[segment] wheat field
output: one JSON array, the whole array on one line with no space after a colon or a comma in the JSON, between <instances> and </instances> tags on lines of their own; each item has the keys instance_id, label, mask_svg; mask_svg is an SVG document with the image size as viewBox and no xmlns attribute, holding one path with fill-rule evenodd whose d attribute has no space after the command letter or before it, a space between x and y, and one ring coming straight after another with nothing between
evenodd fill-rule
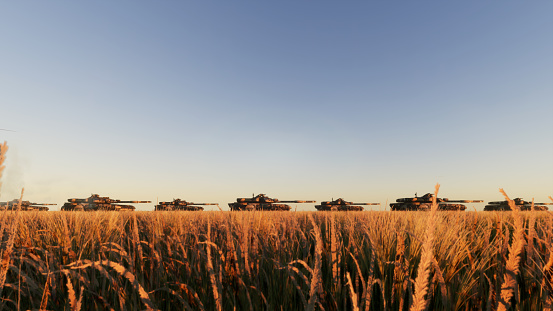
<instances>
[{"instance_id":1,"label":"wheat field","mask_svg":"<svg viewBox=\"0 0 553 311\"><path fill-rule=\"evenodd\" d=\"M4 211L1 218L2 246L0 274L1 307L6 310L281 310L538 310L551 308L553 260L553 215L548 212L221 212L30 212Z\"/></svg>"},{"instance_id":2,"label":"wheat field","mask_svg":"<svg viewBox=\"0 0 553 311\"><path fill-rule=\"evenodd\" d=\"M22 190L18 209L0 212L0 310L317 310L551 310L553 294L553 212L521 212L501 188L502 193L509 202L512 212L438 212L436 199L440 185L436 185L433 204L430 212L271 212L265 211L233 212L29 212L21 211ZM0 146L0 179L7 148L5 143Z\"/></svg>"}]
</instances>

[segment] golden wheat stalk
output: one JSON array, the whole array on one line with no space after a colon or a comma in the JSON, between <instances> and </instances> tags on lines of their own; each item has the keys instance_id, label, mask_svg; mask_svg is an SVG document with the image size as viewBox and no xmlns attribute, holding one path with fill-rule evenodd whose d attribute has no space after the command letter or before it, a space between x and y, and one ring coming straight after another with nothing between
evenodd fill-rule
<instances>
[{"instance_id":1,"label":"golden wheat stalk","mask_svg":"<svg viewBox=\"0 0 553 311\"><path fill-rule=\"evenodd\" d=\"M515 229L513 241L509 249L509 256L505 267L506 271L504 277L504 281L501 287L501 290L499 302L498 311L505 311L509 309L511 304L511 299L514 295L517 285L516 276L518 275L519 271L520 256L525 245L524 236L524 227L523 220L518 207L508 196L503 189L499 189L506 199L512 211L512 215L514 220L514 229Z\"/></svg>"},{"instance_id":2,"label":"golden wheat stalk","mask_svg":"<svg viewBox=\"0 0 553 311\"><path fill-rule=\"evenodd\" d=\"M23 197L24 187L21 192L21 196L19 200L18 205L15 216L11 225L9 236L7 241L5 250L2 254L0 269L0 297L2 297L2 293L5 283L7 272L10 266L10 257L13 251L13 247L16 234L16 230L18 225L22 199Z\"/></svg>"},{"instance_id":3,"label":"golden wheat stalk","mask_svg":"<svg viewBox=\"0 0 553 311\"><path fill-rule=\"evenodd\" d=\"M74 311L80 311L81 309L82 304L82 300L84 293L84 286L81 286L80 291L81 294L80 295L75 307Z\"/></svg>"},{"instance_id":4,"label":"golden wheat stalk","mask_svg":"<svg viewBox=\"0 0 553 311\"><path fill-rule=\"evenodd\" d=\"M194 302L199 309L199 310L204 311L205 311L205 308L197 293L192 289L190 285L177 282L175 284L187 294L189 300Z\"/></svg>"},{"instance_id":5,"label":"golden wheat stalk","mask_svg":"<svg viewBox=\"0 0 553 311\"><path fill-rule=\"evenodd\" d=\"M534 261L534 257L535 243L534 245L535 230L536 216L534 204L534 198L532 198L531 206L531 210L529 224L528 235L527 240L528 238L528 243L526 244L527 264L529 266L531 266L533 261Z\"/></svg>"},{"instance_id":6,"label":"golden wheat stalk","mask_svg":"<svg viewBox=\"0 0 553 311\"><path fill-rule=\"evenodd\" d=\"M333 284L336 288L337 287L339 282L338 258L337 253L338 253L337 246L337 237L336 230L335 217L333 212L331 212L330 221L330 231L331 253L332 272L333 278Z\"/></svg>"},{"instance_id":7,"label":"golden wheat stalk","mask_svg":"<svg viewBox=\"0 0 553 311\"><path fill-rule=\"evenodd\" d=\"M302 289L295 277L292 273L292 271L294 272L303 279L305 284L309 285L310 283L306 276L297 268L291 265L293 264L291 263L290 262L286 268L287 273L291 279L299 294L305 311L306 310L308 309L308 304Z\"/></svg>"},{"instance_id":8,"label":"golden wheat stalk","mask_svg":"<svg viewBox=\"0 0 553 311\"><path fill-rule=\"evenodd\" d=\"M133 214L133 239L135 247L138 253L138 262L142 262L143 255L143 251L141 243L139 234L138 225L136 214Z\"/></svg>"},{"instance_id":9,"label":"golden wheat stalk","mask_svg":"<svg viewBox=\"0 0 553 311\"><path fill-rule=\"evenodd\" d=\"M323 242L320 230L318 226L311 215L309 213L309 219L313 225L313 229L316 241L315 252L315 260L312 277L310 290L310 294L307 311L315 311L315 306L318 301L317 295L320 291L322 284L322 262Z\"/></svg>"},{"instance_id":10,"label":"golden wheat stalk","mask_svg":"<svg viewBox=\"0 0 553 311\"><path fill-rule=\"evenodd\" d=\"M356 269L357 269L358 277L361 281L362 289L363 290L362 297L362 301L365 307L364 308L365 311L368 311L370 307L371 296L370 292L372 292L372 285L373 281L372 276L372 268L371 266L370 274L368 280L369 284L369 288L367 291L367 283L364 279L359 265L354 255L350 252L350 256L351 256L354 262Z\"/></svg>"},{"instance_id":11,"label":"golden wheat stalk","mask_svg":"<svg viewBox=\"0 0 553 311\"><path fill-rule=\"evenodd\" d=\"M137 290L140 298L148 310L155 310L154 306L148 294L143 287L138 281L134 275L123 266L119 264L112 261L106 260L99 261L91 262L78 266L72 266L71 269L83 269L89 267L93 268L98 269L98 267L109 267L116 271L119 275L127 279Z\"/></svg>"},{"instance_id":12,"label":"golden wheat stalk","mask_svg":"<svg viewBox=\"0 0 553 311\"><path fill-rule=\"evenodd\" d=\"M428 282L430 274L430 268L434 259L433 249L435 236L434 235L436 214L438 207L436 200L439 189L439 184L436 184L435 191L432 201L432 205L430 215L428 218L426 226L426 235L422 250L421 260L417 272L417 277L415 281L415 295L413 304L410 310L413 311L420 311L425 310L427 302L425 297L428 292L429 286Z\"/></svg>"},{"instance_id":13,"label":"golden wheat stalk","mask_svg":"<svg viewBox=\"0 0 553 311\"><path fill-rule=\"evenodd\" d=\"M403 310L404 299L405 291L407 291L407 286L409 279L407 269L408 264L406 264L405 251L405 243L403 233L395 227L396 235L396 255L394 265L395 265L393 279L394 284L399 283L403 283L403 292L400 291L400 306L399 310ZM392 297L395 297L395 285L392 289Z\"/></svg>"},{"instance_id":14,"label":"golden wheat stalk","mask_svg":"<svg viewBox=\"0 0 553 311\"><path fill-rule=\"evenodd\" d=\"M70 305L71 310L75 310L77 302L76 301L76 297L74 289L70 278L70 274L69 271L64 271L65 276L66 274L67 281L66 285L68 290L68 294Z\"/></svg>"},{"instance_id":15,"label":"golden wheat stalk","mask_svg":"<svg viewBox=\"0 0 553 311\"><path fill-rule=\"evenodd\" d=\"M359 311L358 302L358 298L356 293L355 293L349 272L348 271L346 275L347 277L347 281L348 287L350 291L350 296L352 303L352 310L355 311Z\"/></svg>"},{"instance_id":16,"label":"golden wheat stalk","mask_svg":"<svg viewBox=\"0 0 553 311\"><path fill-rule=\"evenodd\" d=\"M48 296L49 298L50 293L49 289L51 280L50 273L47 276L46 284L45 284L43 293L40 306L40 310L46 310L47 305L48 301Z\"/></svg>"},{"instance_id":17,"label":"golden wheat stalk","mask_svg":"<svg viewBox=\"0 0 553 311\"><path fill-rule=\"evenodd\" d=\"M553 295L553 268L552 270L553 262L553 249L552 247L549 256L549 260L545 266L542 271L543 273L543 277L542 281L541 286L545 289L546 295L545 303L551 308Z\"/></svg>"},{"instance_id":18,"label":"golden wheat stalk","mask_svg":"<svg viewBox=\"0 0 553 311\"><path fill-rule=\"evenodd\" d=\"M544 311L546 306L550 311L552 306L553 292L553 247L549 244L549 258L542 270L543 277L542 279L541 286L544 290L545 294L544 305L545 303Z\"/></svg>"},{"instance_id":19,"label":"golden wheat stalk","mask_svg":"<svg viewBox=\"0 0 553 311\"><path fill-rule=\"evenodd\" d=\"M5 165L3 165L8 148L6 143L4 140L4 143L0 145L0 178L1 180L3 173L4 168L5 170ZM0 197L1 195L1 191L2 183L0 180Z\"/></svg>"},{"instance_id":20,"label":"golden wheat stalk","mask_svg":"<svg viewBox=\"0 0 553 311\"><path fill-rule=\"evenodd\" d=\"M216 311L222 311L222 296L219 289L218 284L216 277L212 260L211 251L211 224L208 219L207 228L207 242L206 246L207 258L207 267L209 275L213 293L214 299L216 303Z\"/></svg>"},{"instance_id":21,"label":"golden wheat stalk","mask_svg":"<svg viewBox=\"0 0 553 311\"><path fill-rule=\"evenodd\" d=\"M245 269L248 277L250 277L251 274L249 260L249 253L248 255L249 249L248 250L249 246L250 239L249 234L250 230L249 225L250 222L249 215L246 215L249 217L243 223L243 231L242 240L243 238L242 248L244 260ZM244 218L241 219L244 220Z\"/></svg>"},{"instance_id":22,"label":"golden wheat stalk","mask_svg":"<svg viewBox=\"0 0 553 311\"><path fill-rule=\"evenodd\" d=\"M448 300L446 284L445 280L443 276L443 273L437 261L434 256L432 264L434 268L435 273L434 277L436 281L439 286L443 301L445 306L448 306Z\"/></svg>"}]
</instances>

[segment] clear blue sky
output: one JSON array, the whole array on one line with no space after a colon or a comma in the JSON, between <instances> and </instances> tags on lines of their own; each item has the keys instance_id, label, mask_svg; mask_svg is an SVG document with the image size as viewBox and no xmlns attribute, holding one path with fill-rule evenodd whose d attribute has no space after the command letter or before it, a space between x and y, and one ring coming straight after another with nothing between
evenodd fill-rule
<instances>
[{"instance_id":1,"label":"clear blue sky","mask_svg":"<svg viewBox=\"0 0 553 311\"><path fill-rule=\"evenodd\" d=\"M211 201L223 204L261 192L280 199L328 200L339 196L351 201L392 202L397 198L430 192L437 181L442 185L441 196L453 199L501 200L498 188L502 187L512 196L545 201L553 190L553 1L349 1L65 1L0 1L0 127L17 132L0 131L0 140L10 144L0 200L14 199L25 186L25 199L62 204L69 197L88 197L92 192L121 199ZM138 209L153 209L152 203ZM312 204L297 207L312 210Z\"/></svg>"}]
</instances>

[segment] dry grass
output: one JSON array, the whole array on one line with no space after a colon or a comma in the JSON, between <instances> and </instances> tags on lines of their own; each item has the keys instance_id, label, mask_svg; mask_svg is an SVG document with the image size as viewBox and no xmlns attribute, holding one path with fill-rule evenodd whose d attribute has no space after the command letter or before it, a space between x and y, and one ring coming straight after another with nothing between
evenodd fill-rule
<instances>
[{"instance_id":1,"label":"dry grass","mask_svg":"<svg viewBox=\"0 0 553 311\"><path fill-rule=\"evenodd\" d=\"M15 227L6 229L2 241L2 250L5 254L13 240L9 257L5 262L6 271L1 304L4 309L28 309L77 310L81 308L89 310L176 309L199 310L307 310L406 310L420 307L429 310L495 310L503 307L509 310L533 310L546 308L551 301L551 271L553 264L553 214L546 212L519 212L518 217L509 212L437 212L433 217L427 212L392 213L388 212L233 212L142 212L126 213L104 212L21 212L17 217L15 211L4 214L4 222ZM533 244L523 241L531 236L535 239ZM532 234L527 226L534 223ZM532 261L526 260L531 252Z\"/></svg>"}]
</instances>

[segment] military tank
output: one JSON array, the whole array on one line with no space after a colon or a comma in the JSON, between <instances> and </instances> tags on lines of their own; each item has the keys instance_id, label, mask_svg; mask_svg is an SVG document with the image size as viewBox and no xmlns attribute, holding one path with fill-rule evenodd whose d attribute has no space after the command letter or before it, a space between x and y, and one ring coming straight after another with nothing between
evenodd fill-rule
<instances>
[{"instance_id":1,"label":"military tank","mask_svg":"<svg viewBox=\"0 0 553 311\"><path fill-rule=\"evenodd\" d=\"M320 211L363 211L364 208L359 205L380 205L380 203L356 203L348 202L340 198L336 199L338 200L326 201L322 201L320 205L315 205L315 208Z\"/></svg>"},{"instance_id":2,"label":"military tank","mask_svg":"<svg viewBox=\"0 0 553 311\"><path fill-rule=\"evenodd\" d=\"M508 201L494 201L488 202L488 204L484 207L484 211L511 211ZM532 202L525 201L521 198L512 199L517 207L518 206L521 211L530 211L531 209ZM539 211L547 211L548 209L547 205L553 205L553 203L534 203L534 210Z\"/></svg>"},{"instance_id":3,"label":"military tank","mask_svg":"<svg viewBox=\"0 0 553 311\"><path fill-rule=\"evenodd\" d=\"M180 211L202 211L204 208L201 206L210 205L219 205L216 203L198 203L188 202L184 200L179 199L175 199L171 202L161 202L155 206L155 211L171 211L175 210Z\"/></svg>"},{"instance_id":4,"label":"military tank","mask_svg":"<svg viewBox=\"0 0 553 311\"><path fill-rule=\"evenodd\" d=\"M428 193L419 198L415 193L415 197L409 198L401 198L396 200L396 203L391 203L390 206L392 211L426 211L430 210L432 205L432 200L435 194ZM483 202L483 200L450 200L447 198L435 198L438 205L438 210L447 211L462 211L466 210L466 206L462 204L454 204L457 203L474 203Z\"/></svg>"},{"instance_id":5,"label":"military tank","mask_svg":"<svg viewBox=\"0 0 553 311\"><path fill-rule=\"evenodd\" d=\"M101 197L97 194L92 194L89 198L83 199L74 198L70 199L62 206L61 211L95 211L99 210L106 211L132 211L136 209L133 205L121 204L122 203L151 203L151 201L124 201L120 200L112 199L108 197Z\"/></svg>"},{"instance_id":6,"label":"military tank","mask_svg":"<svg viewBox=\"0 0 553 311\"><path fill-rule=\"evenodd\" d=\"M256 196L252 195L252 198L237 198L237 201L232 203L227 203L232 211L251 211L255 210L274 211L288 211L292 208L289 205L281 203L315 203L315 201L296 200L280 201L277 199L269 198L264 194L260 194Z\"/></svg>"},{"instance_id":7,"label":"military tank","mask_svg":"<svg viewBox=\"0 0 553 311\"><path fill-rule=\"evenodd\" d=\"M29 201L21 201L21 210L24 211L47 211L50 209L46 206L52 205L56 205L58 204L44 203L33 203ZM18 207L19 201L18 199L14 199L14 200L6 202L0 202L0 210L16 210Z\"/></svg>"}]
</instances>

